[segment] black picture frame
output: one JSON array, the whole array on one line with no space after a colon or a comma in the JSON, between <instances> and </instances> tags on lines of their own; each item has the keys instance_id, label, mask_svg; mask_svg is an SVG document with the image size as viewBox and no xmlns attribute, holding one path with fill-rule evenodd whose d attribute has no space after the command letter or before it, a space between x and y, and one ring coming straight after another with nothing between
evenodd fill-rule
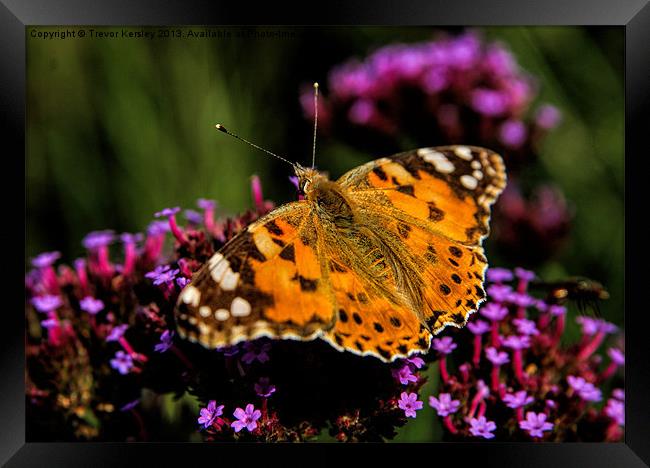
<instances>
[{"instance_id":1,"label":"black picture frame","mask_svg":"<svg viewBox=\"0 0 650 468\"><path fill-rule=\"evenodd\" d=\"M7 277L3 283L6 304L0 331L0 418L0 461L9 466L115 466L146 460L147 465L167 466L178 463L227 463L225 457L232 456L248 466L255 458L266 459L275 456L304 463L314 459L309 447L244 447L240 445L160 444L25 443L24 348L24 318L20 311L18 290L24 289L24 272L17 267L24 258L24 233L20 233L19 218L24 217L25 175L25 27L33 25L91 25L256 24L493 25L617 25L625 28L626 182L625 196L626 286L626 423L624 443L514 444L495 443L447 444L373 447L396 457L396 461L440 464L442 459L453 459L454 465L555 467L570 466L610 467L647 466L650 462L650 366L647 354L648 331L643 298L645 275L643 247L647 234L631 222L647 212L647 136L649 123L650 39L650 7L647 0L570 0L415 1L396 3L389 0L370 2L335 1L314 5L307 2L282 9L275 1L254 7L246 2L203 1L199 0L163 2L124 0L106 2L75 0L3 0L0 9L0 48L2 56L0 97L4 146L2 171L5 223L1 231ZM319 461L334 461L350 454L349 449L321 447ZM298 454L285 452L298 449Z\"/></svg>"}]
</instances>

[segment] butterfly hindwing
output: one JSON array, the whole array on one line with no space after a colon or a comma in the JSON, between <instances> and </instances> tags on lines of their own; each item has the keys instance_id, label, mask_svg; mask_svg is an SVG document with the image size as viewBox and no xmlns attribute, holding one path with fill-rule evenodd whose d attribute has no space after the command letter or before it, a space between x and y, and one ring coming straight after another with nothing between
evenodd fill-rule
<instances>
[{"instance_id":1,"label":"butterfly hindwing","mask_svg":"<svg viewBox=\"0 0 650 468\"><path fill-rule=\"evenodd\" d=\"M308 203L294 202L283 206L252 224L229 242L200 269L179 296L177 311L177 321L180 334L209 348L217 348L264 336L302 339L307 340L315 338L323 328L330 328L333 323L333 303L329 286L322 278L321 263L315 247L318 241L315 230L308 228L314 223Z\"/></svg>"}]
</instances>

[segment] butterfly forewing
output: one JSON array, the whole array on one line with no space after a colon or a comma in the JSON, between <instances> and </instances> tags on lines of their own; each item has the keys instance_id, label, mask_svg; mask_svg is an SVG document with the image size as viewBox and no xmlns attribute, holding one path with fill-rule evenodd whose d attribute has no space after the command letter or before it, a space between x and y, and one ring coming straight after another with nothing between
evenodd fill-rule
<instances>
[{"instance_id":1,"label":"butterfly forewing","mask_svg":"<svg viewBox=\"0 0 650 468\"><path fill-rule=\"evenodd\" d=\"M307 340L315 338L321 330L332 326L334 306L329 286L322 280L320 264L315 247L317 243L310 206L304 202L295 202L283 206L252 224L228 243L195 274L191 282L182 292L179 298L176 317L180 334L209 348L217 348L264 336Z\"/></svg>"}]
</instances>

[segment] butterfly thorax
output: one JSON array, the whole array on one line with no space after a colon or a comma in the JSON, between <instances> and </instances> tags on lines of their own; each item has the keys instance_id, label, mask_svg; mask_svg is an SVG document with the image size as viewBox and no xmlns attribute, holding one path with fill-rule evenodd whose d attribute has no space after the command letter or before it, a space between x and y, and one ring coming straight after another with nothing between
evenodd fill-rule
<instances>
[{"instance_id":1,"label":"butterfly thorax","mask_svg":"<svg viewBox=\"0 0 650 468\"><path fill-rule=\"evenodd\" d=\"M297 166L296 173L299 179L299 186L301 191L307 200L313 203L314 209L321 220L332 227L345 230L350 229L355 225L354 212L352 205L341 186L335 182L329 180L326 175L313 169L307 169Z\"/></svg>"}]
</instances>

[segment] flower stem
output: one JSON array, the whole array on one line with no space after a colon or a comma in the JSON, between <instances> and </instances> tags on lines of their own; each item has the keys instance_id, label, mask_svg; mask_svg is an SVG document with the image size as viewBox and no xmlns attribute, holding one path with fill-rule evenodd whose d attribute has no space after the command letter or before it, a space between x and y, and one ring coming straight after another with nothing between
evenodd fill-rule
<instances>
[{"instance_id":1,"label":"flower stem","mask_svg":"<svg viewBox=\"0 0 650 468\"><path fill-rule=\"evenodd\" d=\"M449 379L449 376L446 365L446 357L442 356L439 362L439 364L440 372L443 383L447 383Z\"/></svg>"},{"instance_id":2,"label":"flower stem","mask_svg":"<svg viewBox=\"0 0 650 468\"><path fill-rule=\"evenodd\" d=\"M480 363L480 358L482 349L482 339L481 335L475 335L474 338L474 350L473 357L472 361L475 367L478 367Z\"/></svg>"},{"instance_id":3,"label":"flower stem","mask_svg":"<svg viewBox=\"0 0 650 468\"><path fill-rule=\"evenodd\" d=\"M523 372L522 351L521 349L513 349L513 365L516 377L518 381L521 385L525 385L525 380Z\"/></svg>"},{"instance_id":4,"label":"flower stem","mask_svg":"<svg viewBox=\"0 0 650 468\"><path fill-rule=\"evenodd\" d=\"M598 348L602 342L606 334L602 330L596 333L593 339L584 346L578 354L577 361L580 362L585 360L589 358Z\"/></svg>"},{"instance_id":5,"label":"flower stem","mask_svg":"<svg viewBox=\"0 0 650 468\"><path fill-rule=\"evenodd\" d=\"M453 423L450 415L448 415L443 418L443 423L445 427L450 433L455 434L459 431L456 428Z\"/></svg>"}]
</instances>

